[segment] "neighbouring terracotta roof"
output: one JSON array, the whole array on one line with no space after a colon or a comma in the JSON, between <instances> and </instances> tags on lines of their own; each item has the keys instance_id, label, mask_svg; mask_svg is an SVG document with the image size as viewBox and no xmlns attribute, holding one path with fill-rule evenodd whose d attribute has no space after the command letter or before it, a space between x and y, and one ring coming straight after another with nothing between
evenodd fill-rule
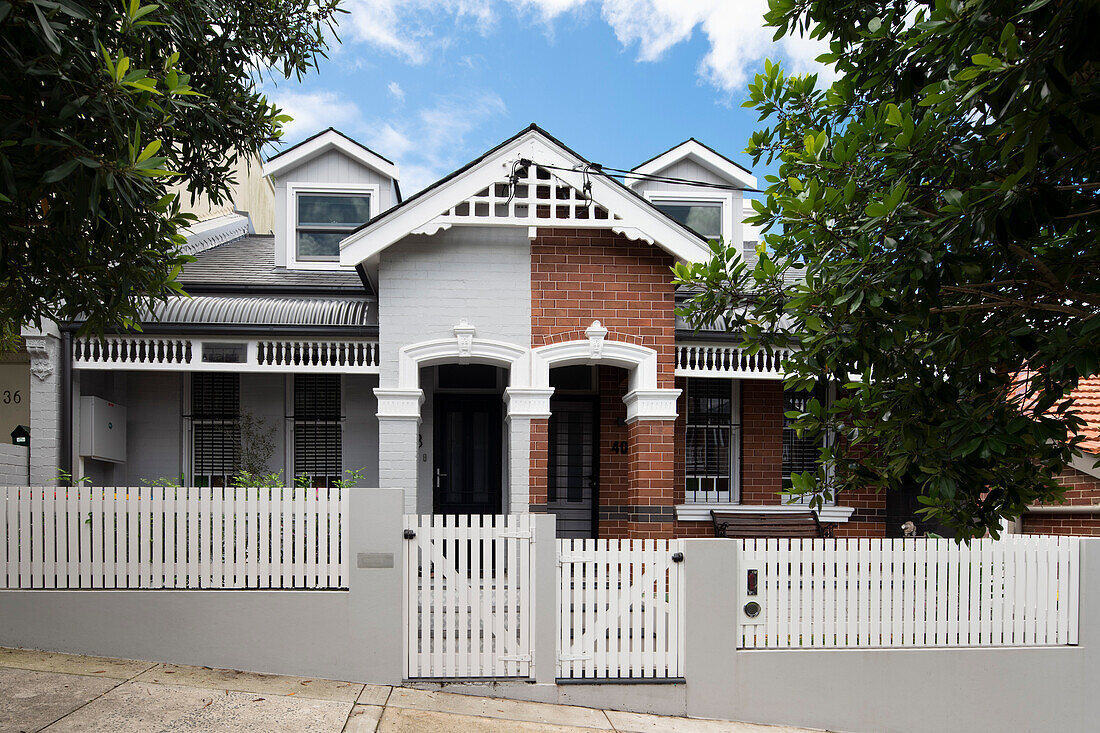
<instances>
[{"instance_id":1,"label":"neighbouring terracotta roof","mask_svg":"<svg viewBox=\"0 0 1100 733\"><path fill-rule=\"evenodd\" d=\"M1070 393L1070 397L1073 401L1073 408L1086 423L1082 431L1086 438L1081 445L1082 449L1095 454L1100 454L1100 376L1094 376L1080 381L1077 388Z\"/></svg>"}]
</instances>

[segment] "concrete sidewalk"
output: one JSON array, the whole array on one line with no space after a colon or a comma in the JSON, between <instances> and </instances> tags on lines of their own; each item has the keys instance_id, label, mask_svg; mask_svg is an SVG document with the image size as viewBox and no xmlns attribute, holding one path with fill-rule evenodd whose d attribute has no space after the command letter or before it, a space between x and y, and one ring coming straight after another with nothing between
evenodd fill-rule
<instances>
[{"instance_id":1,"label":"concrete sidewalk","mask_svg":"<svg viewBox=\"0 0 1100 733\"><path fill-rule=\"evenodd\" d=\"M563 705L524 702L385 686L23 650L0 648L0 733L79 732L197 731L317 733L454 733L459 730L480 733L579 733L597 731L650 733L796 733L799 729L638 714Z\"/></svg>"}]
</instances>

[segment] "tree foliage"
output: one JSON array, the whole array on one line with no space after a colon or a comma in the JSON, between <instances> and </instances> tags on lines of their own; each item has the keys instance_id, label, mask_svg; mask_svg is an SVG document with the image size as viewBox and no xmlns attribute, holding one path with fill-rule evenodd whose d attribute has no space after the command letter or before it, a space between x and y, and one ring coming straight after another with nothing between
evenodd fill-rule
<instances>
[{"instance_id":1,"label":"tree foliage","mask_svg":"<svg viewBox=\"0 0 1100 733\"><path fill-rule=\"evenodd\" d=\"M188 258L180 254L178 229L189 222L168 187L179 176L193 195L207 195L216 205L228 197L235 163L278 138L285 118L258 89L265 74L299 78L323 55L338 0L266 0L244 3L207 0L170 0L142 6L137 0L0 0L0 336L11 338L22 325L85 318L89 330L134 326L146 307L180 289L174 278Z\"/></svg>"},{"instance_id":2,"label":"tree foliage","mask_svg":"<svg viewBox=\"0 0 1100 733\"><path fill-rule=\"evenodd\" d=\"M756 222L766 230L758 264L751 270L742 263L739 243L715 244L713 261L677 269L678 280L700 291L684 311L698 323L724 316L754 349L792 348L789 383L804 388L824 378L848 385L831 406L812 401L796 425L807 434L839 436L822 451L822 469L795 478L795 491L822 499L856 487L896 488L919 485L925 515L954 526L961 537L995 534L1031 502L1057 500L1062 493L1053 479L1075 454L1080 422L1064 397L1083 377L1097 373L1100 338L1100 183L1095 179L1100 155L1099 3L1075 0L892 0L772 0L767 20L781 34L799 31L830 40L830 51L822 60L834 63L841 78L825 89L811 76L791 76L771 62L749 87L749 101L768 126L753 134L748 151L756 161L778 161L779 175L767 177L766 199L754 202Z\"/></svg>"}]
</instances>

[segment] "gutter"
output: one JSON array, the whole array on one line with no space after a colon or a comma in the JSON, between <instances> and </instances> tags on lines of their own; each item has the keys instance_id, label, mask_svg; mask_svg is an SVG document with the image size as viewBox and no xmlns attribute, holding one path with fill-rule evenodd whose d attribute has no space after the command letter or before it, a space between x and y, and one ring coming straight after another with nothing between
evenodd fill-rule
<instances>
[{"instance_id":1,"label":"gutter","mask_svg":"<svg viewBox=\"0 0 1100 733\"><path fill-rule=\"evenodd\" d=\"M282 336L294 337L377 338L380 330L377 325L353 327L297 325L230 324L176 324L152 323L143 325L142 331L109 331L104 335L119 335L137 338L148 335L202 335L224 337L236 337L251 336L272 338ZM68 323L60 326L61 332L71 334L79 330L81 323Z\"/></svg>"},{"instance_id":2,"label":"gutter","mask_svg":"<svg viewBox=\"0 0 1100 733\"><path fill-rule=\"evenodd\" d=\"M1028 507L1025 516L1029 514L1043 515L1056 514L1100 514L1100 504L1089 504L1087 505L1036 505Z\"/></svg>"}]
</instances>

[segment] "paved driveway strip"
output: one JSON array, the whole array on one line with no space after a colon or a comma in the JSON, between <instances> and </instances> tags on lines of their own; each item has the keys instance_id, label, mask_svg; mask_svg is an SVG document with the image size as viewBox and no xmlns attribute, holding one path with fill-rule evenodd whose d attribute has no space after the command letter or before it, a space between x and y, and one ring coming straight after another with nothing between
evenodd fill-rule
<instances>
[{"instance_id":1,"label":"paved driveway strip","mask_svg":"<svg viewBox=\"0 0 1100 733\"><path fill-rule=\"evenodd\" d=\"M0 648L0 733L159 733L167 731L315 733L607 733L798 733L801 729L617 712L569 705L547 704L407 688L156 663Z\"/></svg>"}]
</instances>

